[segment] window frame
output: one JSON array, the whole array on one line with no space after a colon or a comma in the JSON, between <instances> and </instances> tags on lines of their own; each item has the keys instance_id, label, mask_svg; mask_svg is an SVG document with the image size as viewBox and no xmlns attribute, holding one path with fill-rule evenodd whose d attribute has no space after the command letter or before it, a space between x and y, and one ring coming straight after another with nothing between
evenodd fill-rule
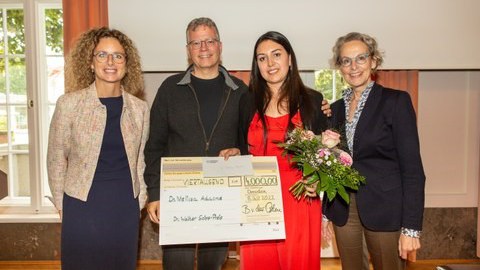
<instances>
[{"instance_id":1,"label":"window frame","mask_svg":"<svg viewBox=\"0 0 480 270\"><path fill-rule=\"evenodd\" d=\"M44 195L48 186L44 185L47 181L46 162L49 122L49 110L48 92L47 64L45 28L45 10L52 8L62 8L62 0L0 0L0 5L4 6L11 5L17 7L23 7L25 28L25 50L28 122L29 150L30 197L4 199L0 204L0 223L7 223L20 222L24 223L35 222L59 222L59 216L55 208Z\"/></svg>"}]
</instances>

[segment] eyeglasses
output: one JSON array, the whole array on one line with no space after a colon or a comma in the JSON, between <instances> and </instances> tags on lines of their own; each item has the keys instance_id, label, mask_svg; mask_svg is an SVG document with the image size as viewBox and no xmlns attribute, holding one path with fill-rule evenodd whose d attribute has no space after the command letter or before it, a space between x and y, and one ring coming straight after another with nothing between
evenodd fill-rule
<instances>
[{"instance_id":1,"label":"eyeglasses","mask_svg":"<svg viewBox=\"0 0 480 270\"><path fill-rule=\"evenodd\" d=\"M339 64L344 67L347 67L351 65L354 60L356 63L357 64L365 64L367 60L370 55L369 53L365 53L363 54L357 55L356 57L352 58L347 57L343 57L339 60Z\"/></svg>"},{"instance_id":2,"label":"eyeglasses","mask_svg":"<svg viewBox=\"0 0 480 270\"><path fill-rule=\"evenodd\" d=\"M125 62L126 60L126 55L122 53L108 53L104 51L100 51L93 54L95 58L99 63L103 63L107 61L110 55L112 56L113 62L117 64L121 64Z\"/></svg>"},{"instance_id":3,"label":"eyeglasses","mask_svg":"<svg viewBox=\"0 0 480 270\"><path fill-rule=\"evenodd\" d=\"M204 40L194 40L190 41L187 45L189 45L192 49L196 50L200 49L203 43L205 43L206 47L209 48L210 48L216 45L218 41L217 39L208 39Z\"/></svg>"}]
</instances>

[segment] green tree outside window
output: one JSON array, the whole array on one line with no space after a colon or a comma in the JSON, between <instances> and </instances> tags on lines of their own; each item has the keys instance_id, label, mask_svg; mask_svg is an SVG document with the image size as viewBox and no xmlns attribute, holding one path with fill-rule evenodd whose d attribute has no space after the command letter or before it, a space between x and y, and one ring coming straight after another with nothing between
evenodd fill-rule
<instances>
[{"instance_id":1,"label":"green tree outside window","mask_svg":"<svg viewBox=\"0 0 480 270\"><path fill-rule=\"evenodd\" d=\"M320 91L323 95L325 99L326 99L330 102L334 102L342 97L343 90L349 87L345 81L340 74L338 70L326 69L315 71L315 88Z\"/></svg>"}]
</instances>

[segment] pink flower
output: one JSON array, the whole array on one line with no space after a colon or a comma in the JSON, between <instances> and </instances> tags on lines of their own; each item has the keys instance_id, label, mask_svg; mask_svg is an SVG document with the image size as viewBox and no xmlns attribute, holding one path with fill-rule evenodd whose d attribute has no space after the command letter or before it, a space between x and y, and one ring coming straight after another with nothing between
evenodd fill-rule
<instances>
[{"instance_id":1,"label":"pink flower","mask_svg":"<svg viewBox=\"0 0 480 270\"><path fill-rule=\"evenodd\" d=\"M301 139L303 140L307 140L311 141L315 136L315 135L312 131L308 130L303 130L305 131L302 131L301 135Z\"/></svg>"},{"instance_id":2,"label":"pink flower","mask_svg":"<svg viewBox=\"0 0 480 270\"><path fill-rule=\"evenodd\" d=\"M318 150L317 155L321 158L328 158L329 155L331 155L331 153L328 148L322 148Z\"/></svg>"},{"instance_id":3,"label":"pink flower","mask_svg":"<svg viewBox=\"0 0 480 270\"><path fill-rule=\"evenodd\" d=\"M329 148L332 148L336 146L340 141L340 134L330 130L325 130L327 131L322 132L322 144Z\"/></svg>"},{"instance_id":4,"label":"pink flower","mask_svg":"<svg viewBox=\"0 0 480 270\"><path fill-rule=\"evenodd\" d=\"M346 152L345 151L341 151L339 157L340 163L346 166L350 167L353 163L352 157Z\"/></svg>"}]
</instances>

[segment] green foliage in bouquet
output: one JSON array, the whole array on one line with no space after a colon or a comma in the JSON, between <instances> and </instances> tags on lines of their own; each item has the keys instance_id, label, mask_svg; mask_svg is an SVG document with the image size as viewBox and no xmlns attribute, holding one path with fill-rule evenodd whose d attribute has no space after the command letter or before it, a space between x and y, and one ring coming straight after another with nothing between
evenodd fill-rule
<instances>
[{"instance_id":1,"label":"green foliage in bouquet","mask_svg":"<svg viewBox=\"0 0 480 270\"><path fill-rule=\"evenodd\" d=\"M283 155L290 155L290 158L303 173L303 179L298 180L295 184L290 187L290 191L298 200L306 196L306 186L311 186L316 187L316 194L324 192L330 202L338 195L349 204L349 195L346 189L357 190L361 184L366 184L365 177L359 174L358 171L351 167L353 162L351 156L346 152L336 147L340 141L340 135L330 130L325 131L320 135L316 135L311 131L300 128L295 128L290 134L289 132L287 142L277 144L284 149Z\"/></svg>"}]
</instances>

